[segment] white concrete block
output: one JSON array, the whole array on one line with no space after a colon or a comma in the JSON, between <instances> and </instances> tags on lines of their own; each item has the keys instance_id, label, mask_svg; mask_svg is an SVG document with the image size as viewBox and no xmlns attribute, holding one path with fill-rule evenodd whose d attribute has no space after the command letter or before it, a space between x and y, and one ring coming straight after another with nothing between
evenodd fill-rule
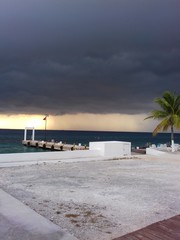
<instances>
[{"instance_id":1,"label":"white concrete block","mask_svg":"<svg viewBox=\"0 0 180 240\"><path fill-rule=\"evenodd\" d=\"M89 145L89 149L92 150L98 150L100 152L101 156L110 157L118 157L131 155L131 144L130 142L112 141L104 141L100 142L90 142Z\"/></svg>"}]
</instances>

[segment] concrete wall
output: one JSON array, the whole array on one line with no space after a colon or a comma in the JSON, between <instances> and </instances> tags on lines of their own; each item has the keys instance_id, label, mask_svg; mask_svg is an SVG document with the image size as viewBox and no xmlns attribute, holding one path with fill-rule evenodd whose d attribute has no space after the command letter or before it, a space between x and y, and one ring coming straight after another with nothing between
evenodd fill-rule
<instances>
[{"instance_id":1,"label":"concrete wall","mask_svg":"<svg viewBox=\"0 0 180 240\"><path fill-rule=\"evenodd\" d=\"M64 161L68 160L68 162L74 161L99 160L113 158L119 158L117 157L127 156L131 155L131 143L129 142L108 141L106 142L90 142L90 149L88 150L63 151L53 152L48 152L28 153L24 153L4 154L0 154L0 167L21 166L21 165L34 164L46 162L55 162Z\"/></svg>"},{"instance_id":2,"label":"concrete wall","mask_svg":"<svg viewBox=\"0 0 180 240\"><path fill-rule=\"evenodd\" d=\"M23 153L5 154L0 154L0 159L1 163L7 161L29 161L49 160L55 160L79 158L97 157L101 155L100 154L99 151L95 150L89 151L91 150L79 150L75 151L67 151L61 152L63 151L53 152L47 152L29 153Z\"/></svg>"},{"instance_id":3,"label":"concrete wall","mask_svg":"<svg viewBox=\"0 0 180 240\"><path fill-rule=\"evenodd\" d=\"M166 154L166 152L160 151L156 149L152 148L146 148L146 154L149 155L156 156L160 156Z\"/></svg>"},{"instance_id":4,"label":"concrete wall","mask_svg":"<svg viewBox=\"0 0 180 240\"><path fill-rule=\"evenodd\" d=\"M104 142L90 142L89 147L90 150L98 150L100 152L101 156L110 157L118 157L131 155L131 144L130 142L112 141L106 141Z\"/></svg>"}]
</instances>

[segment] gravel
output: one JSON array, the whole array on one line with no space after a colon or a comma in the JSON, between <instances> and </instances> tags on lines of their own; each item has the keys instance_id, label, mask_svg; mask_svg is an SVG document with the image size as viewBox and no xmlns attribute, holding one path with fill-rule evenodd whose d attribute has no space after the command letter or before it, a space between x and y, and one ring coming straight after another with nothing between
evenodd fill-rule
<instances>
[{"instance_id":1,"label":"gravel","mask_svg":"<svg viewBox=\"0 0 180 240\"><path fill-rule=\"evenodd\" d=\"M171 217L180 213L180 155L169 157L150 157L145 155L143 156L135 156L128 159L119 159L93 162L89 161L88 162L54 163L47 163L28 166L5 168L0 168L0 185L2 189L9 193L40 214L66 230L81 240L91 240L95 239L102 240L109 240L146 226L151 223Z\"/></svg>"}]
</instances>

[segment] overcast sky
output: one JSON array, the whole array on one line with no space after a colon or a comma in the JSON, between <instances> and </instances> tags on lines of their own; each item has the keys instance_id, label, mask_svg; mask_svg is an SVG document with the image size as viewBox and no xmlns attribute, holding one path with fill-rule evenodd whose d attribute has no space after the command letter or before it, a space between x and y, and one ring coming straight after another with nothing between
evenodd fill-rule
<instances>
[{"instance_id":1,"label":"overcast sky","mask_svg":"<svg viewBox=\"0 0 180 240\"><path fill-rule=\"evenodd\" d=\"M180 0L174 0L53 0L0 0L0 114L42 114L47 113L56 115L80 113L87 113L110 114L114 113L127 114L141 114L150 112L153 107L152 102L153 98L159 96L166 90L179 93L180 83Z\"/></svg>"}]
</instances>

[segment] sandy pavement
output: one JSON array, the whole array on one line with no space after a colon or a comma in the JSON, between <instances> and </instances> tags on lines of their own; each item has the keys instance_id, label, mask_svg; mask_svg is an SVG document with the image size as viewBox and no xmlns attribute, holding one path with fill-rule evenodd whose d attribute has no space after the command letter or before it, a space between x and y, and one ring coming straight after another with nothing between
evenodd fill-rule
<instances>
[{"instance_id":1,"label":"sandy pavement","mask_svg":"<svg viewBox=\"0 0 180 240\"><path fill-rule=\"evenodd\" d=\"M0 187L36 211L50 220L68 231L81 240L109 240L146 226L151 223L171 217L180 213L180 154L160 157L140 156L134 156L129 159L125 159L90 161L49 163L7 168L0 168Z\"/></svg>"}]
</instances>

